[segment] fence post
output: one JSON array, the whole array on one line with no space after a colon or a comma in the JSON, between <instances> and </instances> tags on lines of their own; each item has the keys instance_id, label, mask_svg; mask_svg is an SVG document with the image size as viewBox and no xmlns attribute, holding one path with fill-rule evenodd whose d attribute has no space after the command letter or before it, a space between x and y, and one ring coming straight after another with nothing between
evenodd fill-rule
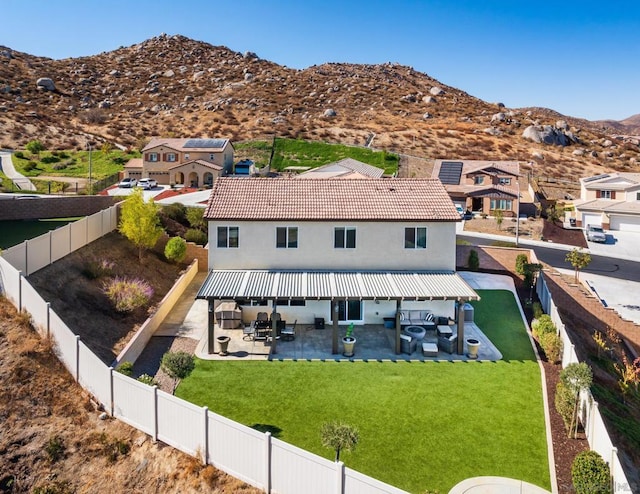
<instances>
[{"instance_id":1,"label":"fence post","mask_svg":"<svg viewBox=\"0 0 640 494\"><path fill-rule=\"evenodd\" d=\"M153 441L157 443L158 437L158 396L157 392L158 390L158 386L154 384L153 389L153 411L154 409L153 415L154 419L153 430Z\"/></svg>"},{"instance_id":2,"label":"fence post","mask_svg":"<svg viewBox=\"0 0 640 494\"><path fill-rule=\"evenodd\" d=\"M109 370L110 392L110 414L113 418L114 416L115 411L114 396L114 368L110 366L108 369Z\"/></svg>"},{"instance_id":3,"label":"fence post","mask_svg":"<svg viewBox=\"0 0 640 494\"><path fill-rule=\"evenodd\" d=\"M50 231L48 232L49 242L49 258L48 265L51 265L52 263L52 231Z\"/></svg>"},{"instance_id":4,"label":"fence post","mask_svg":"<svg viewBox=\"0 0 640 494\"><path fill-rule=\"evenodd\" d=\"M336 494L342 494L344 491L344 464L341 460L335 463L336 467Z\"/></svg>"},{"instance_id":5,"label":"fence post","mask_svg":"<svg viewBox=\"0 0 640 494\"><path fill-rule=\"evenodd\" d=\"M30 273L29 274L28 257L28 249L29 241L28 239L24 241L24 265L26 272L27 277Z\"/></svg>"},{"instance_id":6,"label":"fence post","mask_svg":"<svg viewBox=\"0 0 640 494\"><path fill-rule=\"evenodd\" d=\"M75 347L76 351L75 366L75 378L78 383L79 381L79 375L80 369L79 371L80 363L80 353L79 351L80 337L79 335L75 335L75 339L76 343Z\"/></svg>"},{"instance_id":7,"label":"fence post","mask_svg":"<svg viewBox=\"0 0 640 494\"><path fill-rule=\"evenodd\" d=\"M50 306L50 302L46 302L46 313L47 311L46 318L46 334L48 340L50 337L50 312L51 308Z\"/></svg>"},{"instance_id":8,"label":"fence post","mask_svg":"<svg viewBox=\"0 0 640 494\"><path fill-rule=\"evenodd\" d=\"M264 491L269 494L271 490L271 448L271 433L267 430L264 435L265 439L264 444L264 456L265 454L264 463L265 467L264 478Z\"/></svg>"},{"instance_id":9,"label":"fence post","mask_svg":"<svg viewBox=\"0 0 640 494\"><path fill-rule=\"evenodd\" d=\"M18 271L18 311L22 313L22 282L23 278L22 271Z\"/></svg>"},{"instance_id":10,"label":"fence post","mask_svg":"<svg viewBox=\"0 0 640 494\"><path fill-rule=\"evenodd\" d=\"M208 407L204 405L203 409L204 415L204 453L203 451L204 456L203 460L205 465L208 465L209 454L208 431Z\"/></svg>"}]
</instances>

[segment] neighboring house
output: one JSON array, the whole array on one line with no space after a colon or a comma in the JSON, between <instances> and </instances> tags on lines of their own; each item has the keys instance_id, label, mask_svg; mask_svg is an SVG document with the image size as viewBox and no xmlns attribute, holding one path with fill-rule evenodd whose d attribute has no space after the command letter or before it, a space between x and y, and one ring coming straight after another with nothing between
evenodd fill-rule
<instances>
[{"instance_id":1,"label":"neighboring house","mask_svg":"<svg viewBox=\"0 0 640 494\"><path fill-rule=\"evenodd\" d=\"M211 314L220 300L234 300L242 306L245 322L255 319L258 311L279 311L284 319L312 325L318 317L334 322L334 354L338 324L383 324L384 317L395 317L400 308L428 309L441 316L454 317L456 302L462 307L465 301L479 298L455 271L456 253L456 224L460 217L441 183L434 179L372 179L364 180L320 179L302 180L222 177L214 183L205 217L209 222L209 274L198 294L198 298L208 299ZM396 321L396 352L400 351L400 317ZM210 319L209 327L211 341L213 337L213 323Z\"/></svg>"},{"instance_id":2,"label":"neighboring house","mask_svg":"<svg viewBox=\"0 0 640 494\"><path fill-rule=\"evenodd\" d=\"M519 195L520 188L518 182L520 177L519 168L519 163L515 161L443 160L435 160L432 177L440 179L450 197L456 205L460 205L465 210L470 210L476 213L484 213L492 216L496 210L501 210L505 216L515 217L520 204Z\"/></svg>"},{"instance_id":3,"label":"neighboring house","mask_svg":"<svg viewBox=\"0 0 640 494\"><path fill-rule=\"evenodd\" d=\"M181 184L193 187L211 186L217 177L232 171L234 152L233 144L227 139L187 138L153 138L142 150L142 159L132 159L124 167L125 176L135 178L153 178L160 184L166 185L173 184Z\"/></svg>"},{"instance_id":4,"label":"neighboring house","mask_svg":"<svg viewBox=\"0 0 640 494\"><path fill-rule=\"evenodd\" d=\"M599 225L606 229L640 232L640 173L628 173L616 172L614 173L607 173L580 179L581 187L580 201L575 201L577 226Z\"/></svg>"},{"instance_id":5,"label":"neighboring house","mask_svg":"<svg viewBox=\"0 0 640 494\"><path fill-rule=\"evenodd\" d=\"M305 179L314 178L346 178L350 179L357 178L381 178L384 172L383 169L367 164L351 158L346 158L336 162L327 164L301 173L296 177Z\"/></svg>"}]
</instances>

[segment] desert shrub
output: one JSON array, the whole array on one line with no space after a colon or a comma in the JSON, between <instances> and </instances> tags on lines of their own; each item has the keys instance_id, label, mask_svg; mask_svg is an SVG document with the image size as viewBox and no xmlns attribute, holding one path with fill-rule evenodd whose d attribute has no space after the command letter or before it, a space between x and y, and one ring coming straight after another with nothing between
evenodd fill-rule
<instances>
[{"instance_id":1,"label":"desert shrub","mask_svg":"<svg viewBox=\"0 0 640 494\"><path fill-rule=\"evenodd\" d=\"M172 237L167 243L165 247L164 254L167 259L172 262L179 263L183 261L186 255L186 243L184 239L180 237Z\"/></svg>"},{"instance_id":2,"label":"desert shrub","mask_svg":"<svg viewBox=\"0 0 640 494\"><path fill-rule=\"evenodd\" d=\"M528 262L528 259L526 254L518 254L516 258L515 265L515 269L516 273L520 275L524 275L525 273L525 266Z\"/></svg>"},{"instance_id":3,"label":"desert shrub","mask_svg":"<svg viewBox=\"0 0 640 494\"><path fill-rule=\"evenodd\" d=\"M174 203L163 207L163 212L170 218L178 222L182 223L186 223L186 212L187 208L183 204L179 203Z\"/></svg>"},{"instance_id":4,"label":"desert shrub","mask_svg":"<svg viewBox=\"0 0 640 494\"><path fill-rule=\"evenodd\" d=\"M120 373L129 377L133 376L133 363L131 362L126 361L122 363L116 368L116 371Z\"/></svg>"},{"instance_id":5,"label":"desert shrub","mask_svg":"<svg viewBox=\"0 0 640 494\"><path fill-rule=\"evenodd\" d=\"M103 291L114 305L117 312L130 312L147 304L153 295L153 289L145 280L134 278L117 277L106 281L103 285Z\"/></svg>"},{"instance_id":6,"label":"desert shrub","mask_svg":"<svg viewBox=\"0 0 640 494\"><path fill-rule=\"evenodd\" d=\"M52 156L45 156L41 158L41 162L47 164L56 163L60 161L60 159L56 156L50 155Z\"/></svg>"},{"instance_id":7,"label":"desert shrub","mask_svg":"<svg viewBox=\"0 0 640 494\"><path fill-rule=\"evenodd\" d=\"M555 399L555 407L562 419L566 429L569 433L572 423L572 419L576 402L576 397L570 389L561 381L559 381L556 386Z\"/></svg>"},{"instance_id":8,"label":"desert shrub","mask_svg":"<svg viewBox=\"0 0 640 494\"><path fill-rule=\"evenodd\" d=\"M468 268L472 271L477 271L479 268L479 258L478 254L476 250L472 249L469 253L468 258Z\"/></svg>"},{"instance_id":9,"label":"desert shrub","mask_svg":"<svg viewBox=\"0 0 640 494\"><path fill-rule=\"evenodd\" d=\"M548 332L540 335L539 340L541 346L549 362L556 363L560 361L562 356L563 344L562 339L554 332Z\"/></svg>"},{"instance_id":10,"label":"desert shrub","mask_svg":"<svg viewBox=\"0 0 640 494\"><path fill-rule=\"evenodd\" d=\"M45 447L45 451L50 462L55 463L63 457L65 451L65 447L62 439L59 435L55 435L50 437Z\"/></svg>"},{"instance_id":11,"label":"desert shrub","mask_svg":"<svg viewBox=\"0 0 640 494\"><path fill-rule=\"evenodd\" d=\"M28 161L25 165L24 167L25 171L29 172L34 170L37 169L37 165L36 162L32 161Z\"/></svg>"},{"instance_id":12,"label":"desert shrub","mask_svg":"<svg viewBox=\"0 0 640 494\"><path fill-rule=\"evenodd\" d=\"M29 142L28 142L26 146L26 150L30 152L32 154L38 155L41 151L45 150L45 146L39 141L37 140L33 140Z\"/></svg>"},{"instance_id":13,"label":"desert shrub","mask_svg":"<svg viewBox=\"0 0 640 494\"><path fill-rule=\"evenodd\" d=\"M544 313L541 305L540 302L534 302L532 307L533 315L534 319L539 319Z\"/></svg>"},{"instance_id":14,"label":"desert shrub","mask_svg":"<svg viewBox=\"0 0 640 494\"><path fill-rule=\"evenodd\" d=\"M68 481L55 481L52 483L50 483L43 486L34 487L31 494L72 494L76 491L72 487Z\"/></svg>"},{"instance_id":15,"label":"desert shrub","mask_svg":"<svg viewBox=\"0 0 640 494\"><path fill-rule=\"evenodd\" d=\"M147 374L141 374L137 379L138 381L148 385L150 386L154 386L158 385L157 381L154 378L154 377Z\"/></svg>"},{"instance_id":16,"label":"desert shrub","mask_svg":"<svg viewBox=\"0 0 640 494\"><path fill-rule=\"evenodd\" d=\"M100 260L96 259L90 259L85 262L82 272L87 278L92 279L97 279L106 276L112 275L115 262L104 259Z\"/></svg>"},{"instance_id":17,"label":"desert shrub","mask_svg":"<svg viewBox=\"0 0 640 494\"><path fill-rule=\"evenodd\" d=\"M107 120L108 115L103 109L97 108L91 108L80 114L79 117L82 122L88 124L104 124Z\"/></svg>"},{"instance_id":18,"label":"desert shrub","mask_svg":"<svg viewBox=\"0 0 640 494\"><path fill-rule=\"evenodd\" d=\"M129 453L130 449L130 445L124 440L116 438L111 438L104 433L102 433L100 437L100 441L102 445L102 450L105 455L110 463L114 463L121 456L125 456Z\"/></svg>"},{"instance_id":19,"label":"desert shrub","mask_svg":"<svg viewBox=\"0 0 640 494\"><path fill-rule=\"evenodd\" d=\"M59 163L53 166L54 171L55 170L63 170L67 168L67 163Z\"/></svg>"},{"instance_id":20,"label":"desert shrub","mask_svg":"<svg viewBox=\"0 0 640 494\"><path fill-rule=\"evenodd\" d=\"M541 336L546 333L556 333L557 329L555 325L552 321L550 316L546 314L542 314L539 318L532 320L531 326L533 335L539 340Z\"/></svg>"},{"instance_id":21,"label":"desert shrub","mask_svg":"<svg viewBox=\"0 0 640 494\"><path fill-rule=\"evenodd\" d=\"M185 238L187 241L195 243L199 245L204 245L208 242L208 237L206 233L201 230L195 229L188 229L185 234Z\"/></svg>"},{"instance_id":22,"label":"desert shrub","mask_svg":"<svg viewBox=\"0 0 640 494\"><path fill-rule=\"evenodd\" d=\"M18 151L14 153L15 157L16 157L20 159L24 159L25 157L23 152L22 151Z\"/></svg>"},{"instance_id":23,"label":"desert shrub","mask_svg":"<svg viewBox=\"0 0 640 494\"><path fill-rule=\"evenodd\" d=\"M207 221L204 217L204 208L196 207L190 207L186 209L186 217L188 222L191 227L195 229L199 229L205 231L207 226Z\"/></svg>"},{"instance_id":24,"label":"desert shrub","mask_svg":"<svg viewBox=\"0 0 640 494\"><path fill-rule=\"evenodd\" d=\"M606 494L611 493L611 487L610 470L609 466L597 452L593 451L583 451L577 455L573 462L571 470L573 485L577 494L593 494L591 493Z\"/></svg>"}]
</instances>

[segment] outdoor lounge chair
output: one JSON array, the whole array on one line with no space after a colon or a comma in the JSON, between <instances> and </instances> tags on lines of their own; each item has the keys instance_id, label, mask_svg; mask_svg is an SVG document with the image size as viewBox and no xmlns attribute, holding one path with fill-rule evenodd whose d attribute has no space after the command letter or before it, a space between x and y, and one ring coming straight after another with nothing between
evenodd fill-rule
<instances>
[{"instance_id":1,"label":"outdoor lounge chair","mask_svg":"<svg viewBox=\"0 0 640 494\"><path fill-rule=\"evenodd\" d=\"M286 341L291 341L295 339L295 330L297 323L297 319L296 319L293 324L292 326L286 326L281 330L280 334L283 340Z\"/></svg>"}]
</instances>

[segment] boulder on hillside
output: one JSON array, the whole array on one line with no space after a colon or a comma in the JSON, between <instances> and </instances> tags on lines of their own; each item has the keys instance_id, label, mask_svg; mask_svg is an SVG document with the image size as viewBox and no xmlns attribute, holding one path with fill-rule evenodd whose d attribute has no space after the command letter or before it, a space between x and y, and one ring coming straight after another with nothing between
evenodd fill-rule
<instances>
[{"instance_id":1,"label":"boulder on hillside","mask_svg":"<svg viewBox=\"0 0 640 494\"><path fill-rule=\"evenodd\" d=\"M434 96L436 96L440 95L444 93L444 90L439 87L435 86L430 89L430 94Z\"/></svg>"},{"instance_id":2,"label":"boulder on hillside","mask_svg":"<svg viewBox=\"0 0 640 494\"><path fill-rule=\"evenodd\" d=\"M415 94L409 94L402 97L402 99L403 101L411 103L415 103L417 100Z\"/></svg>"},{"instance_id":3,"label":"boulder on hillside","mask_svg":"<svg viewBox=\"0 0 640 494\"><path fill-rule=\"evenodd\" d=\"M500 130L494 127L488 127L483 130L484 133L494 136L498 136L502 134Z\"/></svg>"},{"instance_id":4,"label":"boulder on hillside","mask_svg":"<svg viewBox=\"0 0 640 494\"><path fill-rule=\"evenodd\" d=\"M492 115L491 119L491 123L496 122L502 122L506 121L506 117L505 113L501 112Z\"/></svg>"},{"instance_id":5,"label":"boulder on hillside","mask_svg":"<svg viewBox=\"0 0 640 494\"><path fill-rule=\"evenodd\" d=\"M435 97L431 96L425 96L422 98L422 102L428 104L433 104L437 103L437 101Z\"/></svg>"},{"instance_id":6,"label":"boulder on hillside","mask_svg":"<svg viewBox=\"0 0 640 494\"><path fill-rule=\"evenodd\" d=\"M36 84L38 89L43 90L50 91L54 91L56 90L55 85L52 79L50 78L42 77L38 79L37 80Z\"/></svg>"},{"instance_id":7,"label":"boulder on hillside","mask_svg":"<svg viewBox=\"0 0 640 494\"><path fill-rule=\"evenodd\" d=\"M566 147L572 143L578 143L579 139L571 132L567 132L550 125L541 126L531 125L526 128L522 133L522 137L530 140L536 143L541 143Z\"/></svg>"},{"instance_id":8,"label":"boulder on hillside","mask_svg":"<svg viewBox=\"0 0 640 494\"><path fill-rule=\"evenodd\" d=\"M565 131L569 130L569 126L567 122L563 120L557 120L555 127L559 129Z\"/></svg>"},{"instance_id":9,"label":"boulder on hillside","mask_svg":"<svg viewBox=\"0 0 640 494\"><path fill-rule=\"evenodd\" d=\"M323 116L326 117L335 117L337 116L337 112L333 109L332 108L328 108L323 112Z\"/></svg>"},{"instance_id":10,"label":"boulder on hillside","mask_svg":"<svg viewBox=\"0 0 640 494\"><path fill-rule=\"evenodd\" d=\"M425 120L432 118L432 116L429 112L425 112L422 117Z\"/></svg>"}]
</instances>

